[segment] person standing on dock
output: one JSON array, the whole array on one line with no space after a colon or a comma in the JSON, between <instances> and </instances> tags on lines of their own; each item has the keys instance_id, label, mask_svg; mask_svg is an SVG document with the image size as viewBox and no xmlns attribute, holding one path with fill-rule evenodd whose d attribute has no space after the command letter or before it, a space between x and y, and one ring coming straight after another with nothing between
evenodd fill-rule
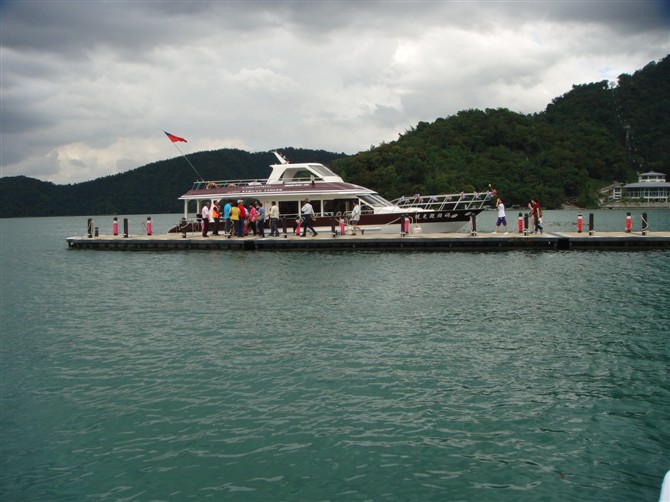
<instances>
[{"instance_id":1,"label":"person standing on dock","mask_svg":"<svg viewBox=\"0 0 670 502\"><path fill-rule=\"evenodd\" d=\"M236 205L231 205L230 213L231 227L230 231L232 235L240 235L237 233L239 228L240 218L240 208ZM243 233L241 234L243 237Z\"/></svg>"},{"instance_id":2,"label":"person standing on dock","mask_svg":"<svg viewBox=\"0 0 670 502\"><path fill-rule=\"evenodd\" d=\"M279 209L275 200L274 202L273 200L271 208L269 212L270 223L271 237L279 237L278 227L279 215Z\"/></svg>"},{"instance_id":3,"label":"person standing on dock","mask_svg":"<svg viewBox=\"0 0 670 502\"><path fill-rule=\"evenodd\" d=\"M265 229L264 231L266 217L265 210L261 202L257 202L256 205L257 214L256 225L256 234L262 238L266 237L265 236Z\"/></svg>"},{"instance_id":4,"label":"person standing on dock","mask_svg":"<svg viewBox=\"0 0 670 502\"><path fill-rule=\"evenodd\" d=\"M496 223L496 229L494 233L498 233L501 225L505 226L504 227L504 234L508 236L508 226L506 218L505 207L503 202L501 198L497 198L496 205L498 211L498 215Z\"/></svg>"},{"instance_id":5,"label":"person standing on dock","mask_svg":"<svg viewBox=\"0 0 670 502\"><path fill-rule=\"evenodd\" d=\"M253 233L255 236L257 232L256 229L256 224L258 216L258 212L255 204L251 204L247 212L248 214L248 233Z\"/></svg>"},{"instance_id":6,"label":"person standing on dock","mask_svg":"<svg viewBox=\"0 0 670 502\"><path fill-rule=\"evenodd\" d=\"M244 205L243 200L237 200L237 206L239 210L239 217L236 226L236 232L238 237L244 237L246 233L245 234L245 229L246 219L248 215L246 209Z\"/></svg>"},{"instance_id":7,"label":"person standing on dock","mask_svg":"<svg viewBox=\"0 0 670 502\"><path fill-rule=\"evenodd\" d=\"M353 203L353 207L350 222L352 229L352 235L356 235L356 229L363 231L359 225L359 222L361 214L361 209L359 204L356 199Z\"/></svg>"},{"instance_id":8,"label":"person standing on dock","mask_svg":"<svg viewBox=\"0 0 670 502\"><path fill-rule=\"evenodd\" d=\"M308 199L305 199L304 204L301 209L304 221L303 222L303 231L302 236L305 237L307 232L308 227L310 229L314 237L318 235L313 226L313 220L314 212L313 208Z\"/></svg>"},{"instance_id":9,"label":"person standing on dock","mask_svg":"<svg viewBox=\"0 0 670 502\"><path fill-rule=\"evenodd\" d=\"M220 211L221 211L218 201L214 201L212 205L211 214L211 218L213 222L213 228L212 235L218 236L219 234Z\"/></svg>"},{"instance_id":10,"label":"person standing on dock","mask_svg":"<svg viewBox=\"0 0 670 502\"><path fill-rule=\"evenodd\" d=\"M533 220L534 228L534 234L543 233L543 228L541 224L542 213L541 208L540 201L536 198L532 198L529 207L531 210L531 215Z\"/></svg>"},{"instance_id":11,"label":"person standing on dock","mask_svg":"<svg viewBox=\"0 0 670 502\"><path fill-rule=\"evenodd\" d=\"M231 230L232 232L231 225L230 214L231 208L231 204L229 200L228 200L224 206L223 210L224 226L224 235L230 235Z\"/></svg>"},{"instance_id":12,"label":"person standing on dock","mask_svg":"<svg viewBox=\"0 0 670 502\"><path fill-rule=\"evenodd\" d=\"M202 237L208 237L209 227L210 212L209 207L209 201L206 201L201 211L202 227Z\"/></svg>"}]
</instances>

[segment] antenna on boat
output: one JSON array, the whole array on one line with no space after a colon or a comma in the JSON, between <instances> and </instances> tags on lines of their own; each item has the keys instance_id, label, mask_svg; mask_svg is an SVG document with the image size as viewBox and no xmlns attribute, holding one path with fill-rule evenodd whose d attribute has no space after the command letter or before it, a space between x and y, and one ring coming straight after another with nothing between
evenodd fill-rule
<instances>
[{"instance_id":1,"label":"antenna on boat","mask_svg":"<svg viewBox=\"0 0 670 502\"><path fill-rule=\"evenodd\" d=\"M272 151L272 153L276 156L280 163L281 164L289 164L289 162L287 158L282 154L277 151Z\"/></svg>"},{"instance_id":2,"label":"antenna on boat","mask_svg":"<svg viewBox=\"0 0 670 502\"><path fill-rule=\"evenodd\" d=\"M194 171L199 179L199 181L205 181L196 169L186 156L179 148L176 144L176 142L187 142L187 140L173 135L164 131L166 135L184 158Z\"/></svg>"}]
</instances>

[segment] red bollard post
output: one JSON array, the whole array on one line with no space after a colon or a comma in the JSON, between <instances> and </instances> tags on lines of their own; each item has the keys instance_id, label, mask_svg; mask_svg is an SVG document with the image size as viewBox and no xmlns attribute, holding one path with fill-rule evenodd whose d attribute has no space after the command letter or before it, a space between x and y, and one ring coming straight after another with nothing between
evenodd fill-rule
<instances>
[{"instance_id":1,"label":"red bollard post","mask_svg":"<svg viewBox=\"0 0 670 502\"><path fill-rule=\"evenodd\" d=\"M113 234L114 236L118 236L118 230L119 226L118 221L118 217L114 217L113 222Z\"/></svg>"},{"instance_id":2,"label":"red bollard post","mask_svg":"<svg viewBox=\"0 0 670 502\"><path fill-rule=\"evenodd\" d=\"M583 229L583 216L581 212L579 214L578 212L577 225L577 229L578 233L582 233Z\"/></svg>"},{"instance_id":3,"label":"red bollard post","mask_svg":"<svg viewBox=\"0 0 670 502\"><path fill-rule=\"evenodd\" d=\"M147 231L147 235L150 236L152 235L152 224L151 217L147 217L146 227Z\"/></svg>"},{"instance_id":4,"label":"red bollard post","mask_svg":"<svg viewBox=\"0 0 670 502\"><path fill-rule=\"evenodd\" d=\"M626 218L626 228L625 232L627 233L631 233L632 229L632 216L630 212L628 212Z\"/></svg>"},{"instance_id":5,"label":"red bollard post","mask_svg":"<svg viewBox=\"0 0 670 502\"><path fill-rule=\"evenodd\" d=\"M518 233L522 234L523 232L523 216L521 212L519 212L518 215Z\"/></svg>"}]
</instances>

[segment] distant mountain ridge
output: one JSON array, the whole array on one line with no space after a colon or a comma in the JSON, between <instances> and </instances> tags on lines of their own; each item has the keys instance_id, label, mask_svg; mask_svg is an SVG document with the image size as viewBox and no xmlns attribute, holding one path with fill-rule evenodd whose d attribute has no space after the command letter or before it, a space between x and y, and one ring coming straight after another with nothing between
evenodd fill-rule
<instances>
[{"instance_id":1,"label":"distant mountain ridge","mask_svg":"<svg viewBox=\"0 0 670 502\"><path fill-rule=\"evenodd\" d=\"M39 216L58 216L177 213L183 211L183 203L176 199L192 186L196 176L192 168L182 156L155 162L130 171L71 185L58 185L22 176L0 178L0 217ZM236 149L222 149L215 151L206 151L189 154L188 158L203 178L209 180L266 178L270 172L270 165L278 161L272 152L251 153ZM345 155L318 150L285 148L281 150L294 162L312 161L330 164L336 159Z\"/></svg>"},{"instance_id":2,"label":"distant mountain ridge","mask_svg":"<svg viewBox=\"0 0 670 502\"><path fill-rule=\"evenodd\" d=\"M638 172L653 170L670 174L670 55L658 62L652 62L632 75L622 74L614 87L606 81L574 86L571 91L551 101L544 112L526 115L504 109L466 110L431 123L421 122L398 139L352 156L319 150L281 148L292 162L316 161L329 165L348 181L375 189L388 198L417 193L423 194L483 190L492 184L509 204L526 204L531 197L539 197L546 209L570 202L585 207L595 205L597 188L615 181L636 181ZM177 213L184 208L177 198L191 186L195 178L193 170L181 156L145 165L130 171L71 185L57 185L22 176L0 178L0 217ZM250 153L234 148L188 154L189 159L205 179L265 178L276 160L271 152Z\"/></svg>"}]
</instances>

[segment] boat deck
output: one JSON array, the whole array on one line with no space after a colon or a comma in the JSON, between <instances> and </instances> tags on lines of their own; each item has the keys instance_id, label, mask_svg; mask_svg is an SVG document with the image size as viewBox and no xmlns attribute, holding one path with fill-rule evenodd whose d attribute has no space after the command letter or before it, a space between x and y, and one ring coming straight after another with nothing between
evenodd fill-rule
<instances>
[{"instance_id":1,"label":"boat deck","mask_svg":"<svg viewBox=\"0 0 670 502\"><path fill-rule=\"evenodd\" d=\"M65 239L70 249L119 250L220 250L269 251L334 250L432 250L449 251L476 250L480 251L525 250L631 250L670 249L670 232L647 232L645 236L638 232L618 232L568 233L548 232L540 235L525 235L518 233L503 234L479 233L473 236L468 233L438 234L395 234L334 236L330 233L321 233L317 236L300 237L290 234L282 234L278 237L259 237L229 238L222 235L203 237L197 233L179 234L112 236L76 236Z\"/></svg>"}]
</instances>

